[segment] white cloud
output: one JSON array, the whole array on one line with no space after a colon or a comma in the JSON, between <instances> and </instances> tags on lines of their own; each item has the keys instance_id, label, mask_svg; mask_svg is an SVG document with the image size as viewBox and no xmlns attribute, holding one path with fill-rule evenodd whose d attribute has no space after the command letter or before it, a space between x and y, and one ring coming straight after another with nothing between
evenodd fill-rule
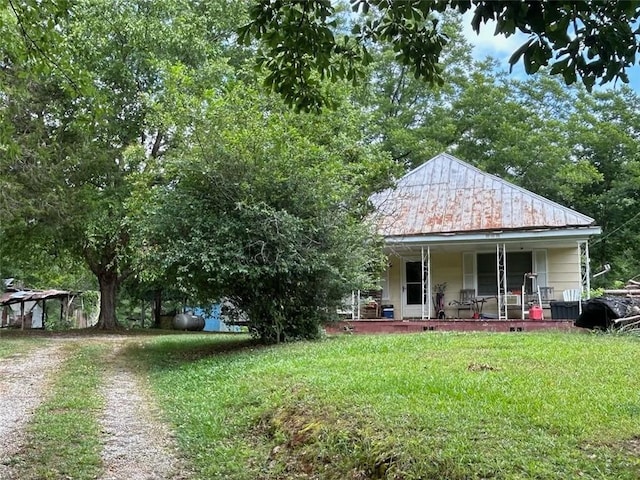
<instances>
[{"instance_id":1,"label":"white cloud","mask_svg":"<svg viewBox=\"0 0 640 480\"><path fill-rule=\"evenodd\" d=\"M474 31L471 25L473 14L469 11L463 15L462 19L463 23L463 33L466 38L473 46L473 58L477 60L482 60L489 56L497 60L499 65L507 71L509 70L509 59L514 52L528 39L528 35L518 32L508 38L501 35L494 35L495 29L495 22L491 21L485 24L481 24L479 35ZM636 64L633 68L629 69L628 73L630 80L629 86L640 93L640 65ZM522 63L522 59L513 67L513 76L522 77L526 76ZM615 84L612 82L601 88L615 88L622 85L622 81Z\"/></svg>"},{"instance_id":2,"label":"white cloud","mask_svg":"<svg viewBox=\"0 0 640 480\"><path fill-rule=\"evenodd\" d=\"M479 35L474 31L471 25L471 21L473 17L472 12L467 12L463 17L463 33L469 42L474 46L473 53L474 58L479 59L483 59L490 56L500 61L501 65L504 61L504 66L508 69L508 60L512 54L527 40L527 35L517 32L509 37L501 35L494 35L496 22L492 21L481 25Z\"/></svg>"}]
</instances>

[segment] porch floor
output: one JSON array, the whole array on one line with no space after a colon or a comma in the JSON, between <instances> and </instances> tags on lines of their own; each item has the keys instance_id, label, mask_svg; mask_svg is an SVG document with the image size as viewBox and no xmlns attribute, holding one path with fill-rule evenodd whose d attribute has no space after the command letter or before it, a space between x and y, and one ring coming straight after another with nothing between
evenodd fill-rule
<instances>
[{"instance_id":1,"label":"porch floor","mask_svg":"<svg viewBox=\"0 0 640 480\"><path fill-rule=\"evenodd\" d=\"M409 319L401 320L379 319L363 319L359 320L343 320L324 325L328 334L354 333L363 334L386 333L411 333L429 331L478 331L501 332L521 332L541 330L570 331L582 331L585 330L574 326L574 320L504 320L482 319L461 319L431 320Z\"/></svg>"}]
</instances>

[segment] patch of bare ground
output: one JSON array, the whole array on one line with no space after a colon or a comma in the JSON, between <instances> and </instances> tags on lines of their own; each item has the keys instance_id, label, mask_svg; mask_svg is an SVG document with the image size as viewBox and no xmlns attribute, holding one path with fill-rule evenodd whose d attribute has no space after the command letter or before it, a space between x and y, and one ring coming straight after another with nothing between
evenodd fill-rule
<instances>
[{"instance_id":1,"label":"patch of bare ground","mask_svg":"<svg viewBox=\"0 0 640 480\"><path fill-rule=\"evenodd\" d=\"M104 467L104 473L100 480L143 480L164 479L182 480L190 478L191 473L178 451L175 439L170 430L160 419L159 411L154 404L144 381L125 363L120 354L124 343L118 343L106 363L105 376L102 391L105 401L105 408L100 420L103 437L103 448L102 459Z\"/></svg>"},{"instance_id":2,"label":"patch of bare ground","mask_svg":"<svg viewBox=\"0 0 640 480\"><path fill-rule=\"evenodd\" d=\"M635 437L633 438L628 440L624 445L626 451L633 455L637 457L640 457L640 437Z\"/></svg>"},{"instance_id":3,"label":"patch of bare ground","mask_svg":"<svg viewBox=\"0 0 640 480\"><path fill-rule=\"evenodd\" d=\"M0 360L0 480L7 480L17 478L11 466L12 458L20 449L26 440L24 429L35 411L47 394L47 388L55 372L64 360L65 356L62 344L53 344L22 354L14 355Z\"/></svg>"}]
</instances>

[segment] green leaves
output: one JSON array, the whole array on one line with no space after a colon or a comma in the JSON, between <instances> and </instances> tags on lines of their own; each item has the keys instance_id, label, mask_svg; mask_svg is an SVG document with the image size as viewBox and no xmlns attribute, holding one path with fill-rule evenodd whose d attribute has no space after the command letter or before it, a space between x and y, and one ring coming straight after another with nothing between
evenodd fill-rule
<instances>
[{"instance_id":1,"label":"green leaves","mask_svg":"<svg viewBox=\"0 0 640 480\"><path fill-rule=\"evenodd\" d=\"M288 104L294 106L297 111L320 111L326 102L321 83L324 78L333 81L344 78L355 82L361 75L361 66L367 62L365 49L345 36L336 36L337 19L334 17L335 11L331 3L324 0L311 0L307 2L288 1L276 3L266 1L256 2L250 9L251 22L238 29L239 40L248 46L253 38L261 40L261 49L258 56L257 65L266 69L265 86L280 93Z\"/></svg>"},{"instance_id":2,"label":"green leaves","mask_svg":"<svg viewBox=\"0 0 640 480\"><path fill-rule=\"evenodd\" d=\"M77 2L72 7L64 2L26 0L2 4L0 28L6 62L0 74L2 89L2 144L11 155L0 156L0 174L17 195L10 223L2 234L22 236L24 249L30 240L39 248L54 249L84 260L97 277L107 274L118 282L130 274L137 253L130 248L131 218L143 208L131 194L142 181L157 182L162 176L162 158L183 142L190 132L191 125L214 89L222 89L231 69L223 53L231 50L229 38L243 13L235 0L205 4L183 0L160 0L152 2L131 0Z\"/></svg>"},{"instance_id":3,"label":"green leaves","mask_svg":"<svg viewBox=\"0 0 640 480\"><path fill-rule=\"evenodd\" d=\"M360 117L356 110L345 108L318 116L292 113L272 97L262 95L247 85L239 85L210 104L205 117L194 125L193 138L198 140L198 149L186 145L167 160L164 183L152 189L146 201L152 208L137 219L136 243L144 253L144 264L147 271L180 286L189 297L206 303L226 297L250 316L254 333L267 341L316 336L319 321L330 315L331 309L354 287L362 284L367 268L380 254L363 219L367 212L367 199L370 192L389 180L391 162L375 148L359 145Z\"/></svg>"},{"instance_id":4,"label":"green leaves","mask_svg":"<svg viewBox=\"0 0 640 480\"><path fill-rule=\"evenodd\" d=\"M439 29L435 19L446 10L464 13L473 6L472 28L477 32L490 20L496 23L494 34L509 36L518 31L531 36L509 59L512 66L522 60L526 73L534 74L543 66L551 65L554 73L561 74L568 85L580 79L589 91L598 79L603 83L615 80L628 81L625 69L634 65L639 46L638 35L633 29L640 17L640 1L611 2L589 1L520 2L491 0L457 1L449 0L436 2L421 0L394 2L375 0L351 0L353 43L345 42L348 48L338 48L343 30L336 27L333 5L318 1L282 1L256 0L250 10L251 22L240 28L240 37L247 45L253 39L259 40L262 48L259 65L269 70L269 87L283 95L286 102L299 110L318 111L325 103L316 78L362 80L363 71L358 66L368 61L366 53L375 44L391 44L397 53L396 60L412 69L416 77L432 85L441 85L443 81L440 59L448 38Z\"/></svg>"}]
</instances>

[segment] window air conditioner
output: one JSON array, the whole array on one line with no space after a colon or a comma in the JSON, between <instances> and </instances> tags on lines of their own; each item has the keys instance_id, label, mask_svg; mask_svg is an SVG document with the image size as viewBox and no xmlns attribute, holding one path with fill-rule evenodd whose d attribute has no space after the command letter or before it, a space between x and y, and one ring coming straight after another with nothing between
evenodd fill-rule
<instances>
[{"instance_id":1,"label":"window air conditioner","mask_svg":"<svg viewBox=\"0 0 640 480\"><path fill-rule=\"evenodd\" d=\"M521 299L520 295L506 294L504 297L504 301L506 305L508 305L519 306L521 303Z\"/></svg>"}]
</instances>

